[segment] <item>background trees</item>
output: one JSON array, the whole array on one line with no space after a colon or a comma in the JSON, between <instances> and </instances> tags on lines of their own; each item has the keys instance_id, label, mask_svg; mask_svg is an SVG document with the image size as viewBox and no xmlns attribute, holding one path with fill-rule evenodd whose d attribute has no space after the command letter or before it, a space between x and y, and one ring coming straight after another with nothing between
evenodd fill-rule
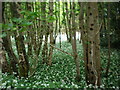
<instances>
[{"instance_id":1,"label":"background trees","mask_svg":"<svg viewBox=\"0 0 120 90\"><path fill-rule=\"evenodd\" d=\"M73 67L75 65L76 75L73 75L79 83L82 79L83 71L83 65L87 84L91 84L100 86L102 82L102 70L100 69L105 69L106 75L109 73L110 65L110 60L111 50L110 48L115 46L119 44L119 27L118 22L120 16L119 13L119 3L115 4L115 3L91 3L69 2L15 2L7 3L7 2L2 4L2 9L3 13L2 18L2 33L1 37L2 47L3 52L0 54L3 56L2 59L3 73L8 72L11 74L17 73L14 76L30 78L34 76L38 70L44 68L42 67L43 63L46 67L50 68L45 70L49 73L49 70L55 63L54 59L55 51L63 53L67 56L71 58L70 61L74 61ZM101 65L102 61L100 53L100 46L109 46L109 53L108 51L109 57L108 62L104 68ZM66 50L62 44L62 34L65 34L67 38L68 46L70 46L70 50ZM80 45L84 46L83 47L83 58L79 53L80 49ZM77 41L77 33L81 34L80 35ZM65 61L64 58L61 64L64 64ZM57 57L62 58L62 55ZM64 80L68 81L67 80L66 76ZM82 44L78 43L79 40ZM59 59L55 62L58 63ZM115 21L115 24L111 23ZM57 41L57 37L60 39ZM107 38L107 44L105 39ZM59 66L60 64L56 65ZM71 65L66 65L69 66ZM71 72L73 71L68 71Z\"/></svg>"}]
</instances>

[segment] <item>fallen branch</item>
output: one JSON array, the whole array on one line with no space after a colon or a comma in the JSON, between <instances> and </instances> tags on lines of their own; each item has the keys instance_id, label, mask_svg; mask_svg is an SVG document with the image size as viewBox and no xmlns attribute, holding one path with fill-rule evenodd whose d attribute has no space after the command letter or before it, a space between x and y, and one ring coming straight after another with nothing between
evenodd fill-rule
<instances>
[{"instance_id":1,"label":"fallen branch","mask_svg":"<svg viewBox=\"0 0 120 90\"><path fill-rule=\"evenodd\" d=\"M74 55L72 55L72 54L65 51L56 47L51 44L49 44L50 46L62 52L74 57ZM47 42L43 40L46 44Z\"/></svg>"}]
</instances>

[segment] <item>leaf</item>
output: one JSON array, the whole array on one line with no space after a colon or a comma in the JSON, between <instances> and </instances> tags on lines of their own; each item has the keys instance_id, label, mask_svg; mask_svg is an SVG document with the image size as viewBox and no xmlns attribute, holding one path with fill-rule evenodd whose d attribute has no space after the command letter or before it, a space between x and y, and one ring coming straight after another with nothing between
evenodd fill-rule
<instances>
[{"instance_id":1,"label":"leaf","mask_svg":"<svg viewBox=\"0 0 120 90\"><path fill-rule=\"evenodd\" d=\"M64 18L62 21L62 24L66 24L66 22Z\"/></svg>"},{"instance_id":2,"label":"leaf","mask_svg":"<svg viewBox=\"0 0 120 90\"><path fill-rule=\"evenodd\" d=\"M14 31L18 29L14 27L12 30Z\"/></svg>"},{"instance_id":3,"label":"leaf","mask_svg":"<svg viewBox=\"0 0 120 90\"><path fill-rule=\"evenodd\" d=\"M62 15L65 16L66 14L66 12L63 12Z\"/></svg>"},{"instance_id":4,"label":"leaf","mask_svg":"<svg viewBox=\"0 0 120 90\"><path fill-rule=\"evenodd\" d=\"M26 30L26 28L22 28L18 31L21 32L27 31Z\"/></svg>"},{"instance_id":5,"label":"leaf","mask_svg":"<svg viewBox=\"0 0 120 90\"><path fill-rule=\"evenodd\" d=\"M24 14L28 11L24 10L23 10L19 13Z\"/></svg>"},{"instance_id":6,"label":"leaf","mask_svg":"<svg viewBox=\"0 0 120 90\"><path fill-rule=\"evenodd\" d=\"M90 43L91 42L87 41L84 43L89 45Z\"/></svg>"},{"instance_id":7,"label":"leaf","mask_svg":"<svg viewBox=\"0 0 120 90\"><path fill-rule=\"evenodd\" d=\"M33 24L32 22L22 22L21 25L24 26L29 26Z\"/></svg>"},{"instance_id":8,"label":"leaf","mask_svg":"<svg viewBox=\"0 0 120 90\"><path fill-rule=\"evenodd\" d=\"M55 11L54 14L58 14L58 11Z\"/></svg>"},{"instance_id":9,"label":"leaf","mask_svg":"<svg viewBox=\"0 0 120 90\"><path fill-rule=\"evenodd\" d=\"M7 36L6 33L1 33L0 36L0 38L6 37Z\"/></svg>"},{"instance_id":10,"label":"leaf","mask_svg":"<svg viewBox=\"0 0 120 90\"><path fill-rule=\"evenodd\" d=\"M54 16L49 16L48 18L48 22L54 22L56 20Z\"/></svg>"},{"instance_id":11,"label":"leaf","mask_svg":"<svg viewBox=\"0 0 120 90\"><path fill-rule=\"evenodd\" d=\"M18 23L20 23L24 20L21 18L13 18L12 21Z\"/></svg>"}]
</instances>

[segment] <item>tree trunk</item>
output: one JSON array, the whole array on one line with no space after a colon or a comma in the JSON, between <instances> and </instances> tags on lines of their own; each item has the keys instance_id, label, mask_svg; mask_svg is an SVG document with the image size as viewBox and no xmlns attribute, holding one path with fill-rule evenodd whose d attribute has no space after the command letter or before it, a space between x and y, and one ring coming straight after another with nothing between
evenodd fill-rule
<instances>
[{"instance_id":1,"label":"tree trunk","mask_svg":"<svg viewBox=\"0 0 120 90\"><path fill-rule=\"evenodd\" d=\"M9 32L4 30L4 29L3 27L2 33L6 33L6 36L2 38L3 40L3 45L9 57L10 61L10 66L12 70L12 71L16 73L15 75L18 75L18 69L16 65L18 64L18 60L16 56L13 51L11 41L11 39L9 35ZM2 18L2 23L5 24L5 18L4 13L5 15L4 11L5 13L5 3L3 3L2 12L3 10L2 15L3 13Z\"/></svg>"},{"instance_id":2,"label":"tree trunk","mask_svg":"<svg viewBox=\"0 0 120 90\"><path fill-rule=\"evenodd\" d=\"M108 28L108 34L107 32L108 40L108 60L107 64L106 73L107 74L105 74L107 78L108 76L108 74L110 66L110 58L111 54L110 47L110 2L108 5L108 26L107 24Z\"/></svg>"},{"instance_id":3,"label":"tree trunk","mask_svg":"<svg viewBox=\"0 0 120 90\"><path fill-rule=\"evenodd\" d=\"M98 17L98 10L97 3L90 3L92 2L88 3L87 8L87 23L86 21L87 25L87 31L83 30L82 35L83 35L82 38L83 42L84 54L85 55L84 58L85 62L86 78L87 84L91 84L100 86L101 81L100 72L101 72L100 67L100 39L99 35L101 34L99 32L100 28L99 30Z\"/></svg>"},{"instance_id":4,"label":"tree trunk","mask_svg":"<svg viewBox=\"0 0 120 90\"><path fill-rule=\"evenodd\" d=\"M49 24L50 29L49 27L50 38L50 44L53 45L54 44L53 31L53 22L52 22L50 23ZM53 47L50 47L49 53L48 64L49 65L53 64L52 63L52 59L53 51ZM53 2L49 2L49 14L52 18L53 14Z\"/></svg>"},{"instance_id":5,"label":"tree trunk","mask_svg":"<svg viewBox=\"0 0 120 90\"><path fill-rule=\"evenodd\" d=\"M78 81L80 81L80 63L78 57L77 51L76 38L76 28L75 15L75 11L74 13L75 7L75 3L73 1L72 5L73 3L72 8L72 34L71 32L72 40L72 46L74 57L74 59L76 67L76 74L77 72L76 79Z\"/></svg>"},{"instance_id":6,"label":"tree trunk","mask_svg":"<svg viewBox=\"0 0 120 90\"><path fill-rule=\"evenodd\" d=\"M10 66L7 61L6 59L5 52L3 48L2 43L0 43L0 48L1 46L0 51L0 61L1 59L0 64L0 68L2 72L2 73L6 73L6 72L11 74L12 73L10 67ZM0 37L0 42L2 42L2 39Z\"/></svg>"},{"instance_id":7,"label":"tree trunk","mask_svg":"<svg viewBox=\"0 0 120 90\"><path fill-rule=\"evenodd\" d=\"M27 57L24 43L24 37L22 32L19 32L19 30L23 27L19 26L18 25L18 30L14 33L16 34L15 37L16 45L18 53L19 59L19 65L18 63L19 67L19 76L22 77L28 77L29 65L28 61L28 57ZM20 10L20 3L16 3L15 2L11 3L11 9L13 17L17 18L21 18L19 17L21 16L19 12Z\"/></svg>"},{"instance_id":8,"label":"tree trunk","mask_svg":"<svg viewBox=\"0 0 120 90\"><path fill-rule=\"evenodd\" d=\"M30 29L27 31L28 35L27 37L28 39L28 50L27 54L28 56L32 55L32 34L31 29L32 31L32 26L31 24L28 28ZM30 2L26 2L26 7L28 11L31 11L32 10L31 3Z\"/></svg>"},{"instance_id":9,"label":"tree trunk","mask_svg":"<svg viewBox=\"0 0 120 90\"><path fill-rule=\"evenodd\" d=\"M3 41L1 37L0 39L0 61L1 59L0 64L0 74L2 72L3 73L7 73L5 72L11 73L10 70L10 68L6 59L5 54L2 43L3 43ZM2 18L3 20L5 19L1 17L3 17L3 11L4 13L3 9L4 11L4 5L5 3L0 2L0 13L1 11L0 16L0 28L1 26L3 22L2 23ZM1 31L0 31L1 34L3 32ZM2 30L2 29L1 27L0 29Z\"/></svg>"}]
</instances>

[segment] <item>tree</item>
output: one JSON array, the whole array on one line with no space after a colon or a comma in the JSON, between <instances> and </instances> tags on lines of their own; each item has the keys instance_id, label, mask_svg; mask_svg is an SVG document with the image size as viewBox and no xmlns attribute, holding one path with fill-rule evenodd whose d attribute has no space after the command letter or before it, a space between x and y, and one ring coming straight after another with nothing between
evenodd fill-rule
<instances>
[{"instance_id":1,"label":"tree","mask_svg":"<svg viewBox=\"0 0 120 90\"><path fill-rule=\"evenodd\" d=\"M84 51L84 56L86 75L86 80L87 84L99 85L97 86L99 86L101 82L101 81L100 77L101 79L100 73L101 69L100 71L100 39L99 34L100 28L99 30L98 14L98 8L97 3L87 3L87 13L86 17L87 15L86 19L87 17L86 21L87 19L86 23L87 27L86 26L87 31L83 30L85 31L82 31L82 36L83 34L82 38L83 42L84 47L83 45Z\"/></svg>"}]
</instances>

